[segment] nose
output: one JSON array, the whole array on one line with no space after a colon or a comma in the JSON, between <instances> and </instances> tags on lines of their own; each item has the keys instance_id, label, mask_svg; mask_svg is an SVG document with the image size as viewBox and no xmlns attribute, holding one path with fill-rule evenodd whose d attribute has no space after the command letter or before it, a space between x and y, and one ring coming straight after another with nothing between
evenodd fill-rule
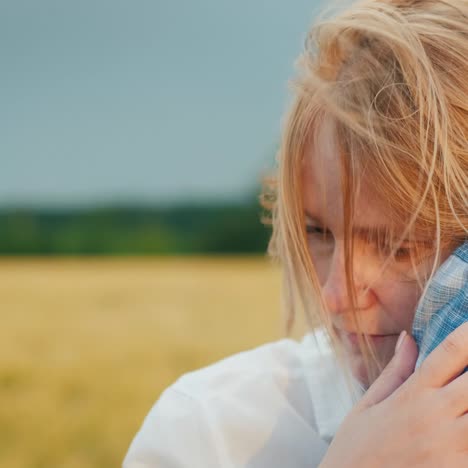
<instances>
[{"instance_id":1,"label":"nose","mask_svg":"<svg viewBox=\"0 0 468 468\"><path fill-rule=\"evenodd\" d=\"M324 300L330 314L339 314L350 313L352 309L351 297L348 291L346 277L344 247L343 243L336 242L334 250L330 260L328 271L324 282L322 286L322 292ZM376 299L374 294L371 289L367 288L364 280L365 274L365 258L360 258L355 254L353 265L353 274L357 309L362 310L370 308Z\"/></svg>"}]
</instances>

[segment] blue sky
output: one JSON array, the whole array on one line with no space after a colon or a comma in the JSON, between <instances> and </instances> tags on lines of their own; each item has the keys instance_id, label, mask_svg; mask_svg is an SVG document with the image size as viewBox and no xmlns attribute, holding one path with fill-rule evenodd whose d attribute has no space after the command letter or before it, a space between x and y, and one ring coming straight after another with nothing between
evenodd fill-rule
<instances>
[{"instance_id":1,"label":"blue sky","mask_svg":"<svg viewBox=\"0 0 468 468\"><path fill-rule=\"evenodd\" d=\"M305 33L318 9L315 0L125 0L0 0L0 158L0 204L66 205L142 201L154 203L209 197L239 198L254 188L262 172L271 166L287 99L287 79L292 76L294 59L301 49Z\"/></svg>"}]
</instances>

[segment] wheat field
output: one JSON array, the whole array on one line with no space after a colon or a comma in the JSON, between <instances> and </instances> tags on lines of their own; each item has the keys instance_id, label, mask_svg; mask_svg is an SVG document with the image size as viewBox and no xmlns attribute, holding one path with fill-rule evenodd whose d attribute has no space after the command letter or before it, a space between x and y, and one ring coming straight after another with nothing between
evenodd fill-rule
<instances>
[{"instance_id":1,"label":"wheat field","mask_svg":"<svg viewBox=\"0 0 468 468\"><path fill-rule=\"evenodd\" d=\"M0 334L0 466L10 468L38 468L119 467L133 437L147 412L163 390L183 373L209 364L226 356L284 336L280 311L280 272L265 258L167 258L7 259L0 259L1 328Z\"/></svg>"}]
</instances>

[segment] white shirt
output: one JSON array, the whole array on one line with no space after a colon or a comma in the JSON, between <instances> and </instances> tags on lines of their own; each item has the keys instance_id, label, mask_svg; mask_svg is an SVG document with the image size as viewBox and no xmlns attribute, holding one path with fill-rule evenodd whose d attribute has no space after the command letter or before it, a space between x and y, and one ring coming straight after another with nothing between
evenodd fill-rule
<instances>
[{"instance_id":1,"label":"white shirt","mask_svg":"<svg viewBox=\"0 0 468 468\"><path fill-rule=\"evenodd\" d=\"M204 368L185 374L165 390L148 414L130 446L123 463L123 468L310 468L318 466L337 428L362 392L355 381L354 397L350 392L344 375L336 360L324 331L320 329L314 333L306 334L300 342L290 339L284 339L233 355Z\"/></svg>"}]
</instances>

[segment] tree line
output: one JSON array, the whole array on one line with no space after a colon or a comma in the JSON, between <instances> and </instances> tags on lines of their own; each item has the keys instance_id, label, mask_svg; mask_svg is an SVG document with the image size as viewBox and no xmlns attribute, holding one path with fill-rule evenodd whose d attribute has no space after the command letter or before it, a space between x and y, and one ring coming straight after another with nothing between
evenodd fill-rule
<instances>
[{"instance_id":1,"label":"tree line","mask_svg":"<svg viewBox=\"0 0 468 468\"><path fill-rule=\"evenodd\" d=\"M244 254L265 253L271 232L270 228L262 224L261 219L263 214L257 200L251 202L241 203L183 204L167 207L117 206L63 210L31 209L0 210L0 254L5 255L159 255L182 254Z\"/></svg>"}]
</instances>

